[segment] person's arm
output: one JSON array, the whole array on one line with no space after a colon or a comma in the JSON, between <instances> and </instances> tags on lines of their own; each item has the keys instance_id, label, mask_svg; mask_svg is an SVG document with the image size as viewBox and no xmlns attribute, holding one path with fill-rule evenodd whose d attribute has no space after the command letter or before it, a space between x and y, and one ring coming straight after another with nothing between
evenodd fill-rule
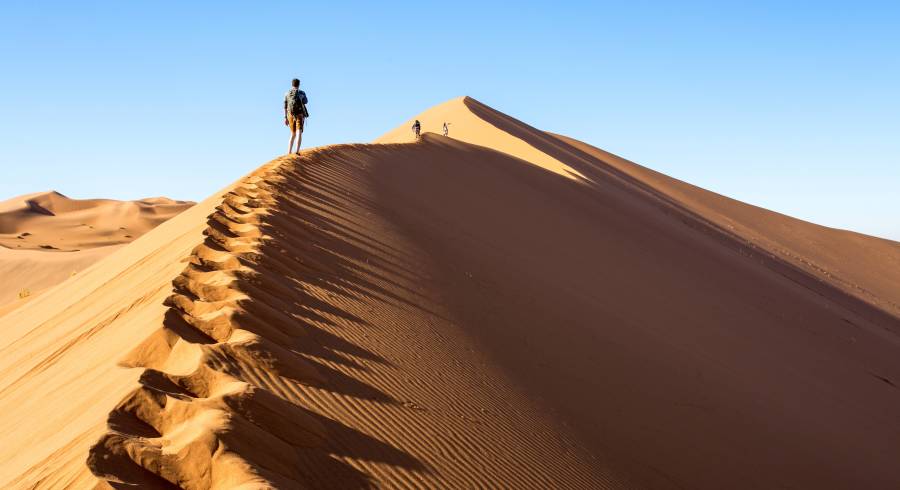
<instances>
[{"instance_id":1,"label":"person's arm","mask_svg":"<svg viewBox=\"0 0 900 490\"><path fill-rule=\"evenodd\" d=\"M288 101L287 96L285 96L284 103L284 119L285 125L288 125Z\"/></svg>"}]
</instances>

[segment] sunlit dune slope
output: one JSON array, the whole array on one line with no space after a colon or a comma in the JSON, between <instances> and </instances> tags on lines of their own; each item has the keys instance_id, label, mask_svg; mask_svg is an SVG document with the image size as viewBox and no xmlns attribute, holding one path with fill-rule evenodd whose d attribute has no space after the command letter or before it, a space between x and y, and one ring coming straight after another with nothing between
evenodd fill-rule
<instances>
[{"instance_id":1,"label":"sunlit dune slope","mask_svg":"<svg viewBox=\"0 0 900 490\"><path fill-rule=\"evenodd\" d=\"M102 258L191 206L192 202L176 201L165 198L151 198L135 201L122 201L103 199L77 200L51 191L20 196L0 203L0 310L0 315L32 299L35 295L81 271Z\"/></svg>"},{"instance_id":2,"label":"sunlit dune slope","mask_svg":"<svg viewBox=\"0 0 900 490\"><path fill-rule=\"evenodd\" d=\"M898 244L805 223L703 191L569 139L538 131L466 97L438 107L436 121L452 117L451 138L426 133L420 142L332 146L274 160L223 191L170 220L86 271L0 320L0 487L361 488L893 488L900 484L897 455L900 364L897 310ZM406 124L381 140L398 141ZM428 111L418 118L435 131Z\"/></svg>"}]
</instances>

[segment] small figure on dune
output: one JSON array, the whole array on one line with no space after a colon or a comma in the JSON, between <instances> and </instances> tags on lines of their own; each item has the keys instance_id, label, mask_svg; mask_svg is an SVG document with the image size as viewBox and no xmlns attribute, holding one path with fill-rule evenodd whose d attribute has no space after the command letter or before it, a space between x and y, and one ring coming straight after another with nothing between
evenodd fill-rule
<instances>
[{"instance_id":1,"label":"small figure on dune","mask_svg":"<svg viewBox=\"0 0 900 490\"><path fill-rule=\"evenodd\" d=\"M295 136L297 142L296 149L296 153L300 154L300 147L305 120L309 115L306 106L308 99L304 91L299 89L300 84L300 80L296 78L292 80L292 88L285 94L284 105L284 118L285 125L289 127L291 134L288 153L290 154L293 150Z\"/></svg>"},{"instance_id":2,"label":"small figure on dune","mask_svg":"<svg viewBox=\"0 0 900 490\"><path fill-rule=\"evenodd\" d=\"M448 137L449 135L449 124L451 123L444 122L443 125L443 136Z\"/></svg>"},{"instance_id":3,"label":"small figure on dune","mask_svg":"<svg viewBox=\"0 0 900 490\"><path fill-rule=\"evenodd\" d=\"M419 120L415 120L415 121L412 126L412 129L414 132L417 141L420 137L421 125Z\"/></svg>"}]
</instances>

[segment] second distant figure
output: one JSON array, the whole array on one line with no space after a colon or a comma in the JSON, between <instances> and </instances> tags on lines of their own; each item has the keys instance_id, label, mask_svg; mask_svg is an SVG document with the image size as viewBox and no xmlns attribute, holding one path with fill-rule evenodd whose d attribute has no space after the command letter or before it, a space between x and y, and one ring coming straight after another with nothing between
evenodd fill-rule
<instances>
[{"instance_id":1,"label":"second distant figure","mask_svg":"<svg viewBox=\"0 0 900 490\"><path fill-rule=\"evenodd\" d=\"M449 123L445 122L444 121L442 131L443 129L443 136L448 137L449 135Z\"/></svg>"},{"instance_id":2,"label":"second distant figure","mask_svg":"<svg viewBox=\"0 0 900 490\"><path fill-rule=\"evenodd\" d=\"M415 135L417 141L420 137L421 125L419 120L415 120L415 121L412 126L412 129Z\"/></svg>"},{"instance_id":3,"label":"second distant figure","mask_svg":"<svg viewBox=\"0 0 900 490\"><path fill-rule=\"evenodd\" d=\"M304 91L299 89L300 84L300 80L296 78L292 80L292 88L285 94L284 105L284 119L285 125L289 127L291 134L288 155L293 151L295 136L297 142L296 149L296 153L300 154L300 147L305 120L309 115L306 106L308 99Z\"/></svg>"}]
</instances>

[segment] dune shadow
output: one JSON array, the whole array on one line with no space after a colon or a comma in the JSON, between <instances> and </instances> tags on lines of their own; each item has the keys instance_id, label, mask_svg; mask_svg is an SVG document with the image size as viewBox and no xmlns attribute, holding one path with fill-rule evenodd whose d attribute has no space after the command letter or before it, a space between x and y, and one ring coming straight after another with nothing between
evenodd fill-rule
<instances>
[{"instance_id":1,"label":"dune shadow","mask_svg":"<svg viewBox=\"0 0 900 490\"><path fill-rule=\"evenodd\" d=\"M328 453L358 459L383 463L419 472L425 472L429 470L422 461L402 450L358 430L324 416L310 412L308 412L324 426L328 435L328 441L323 449Z\"/></svg>"}]
</instances>

